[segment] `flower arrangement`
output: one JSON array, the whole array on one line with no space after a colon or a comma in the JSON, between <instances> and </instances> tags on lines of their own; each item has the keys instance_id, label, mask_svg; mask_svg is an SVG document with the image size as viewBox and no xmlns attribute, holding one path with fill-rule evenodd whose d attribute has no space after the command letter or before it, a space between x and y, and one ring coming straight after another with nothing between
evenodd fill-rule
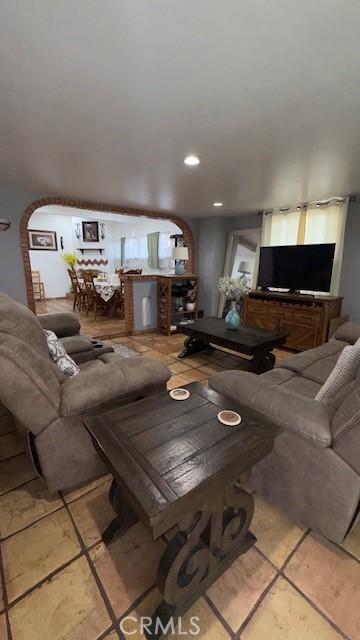
<instances>
[{"instance_id":1,"label":"flower arrangement","mask_svg":"<svg viewBox=\"0 0 360 640\"><path fill-rule=\"evenodd\" d=\"M236 279L233 279L229 277L223 277L219 278L218 284L218 288L221 294L223 294L227 300L233 300L239 302L247 294L250 289L246 276L243 275Z\"/></svg>"},{"instance_id":2,"label":"flower arrangement","mask_svg":"<svg viewBox=\"0 0 360 640\"><path fill-rule=\"evenodd\" d=\"M77 262L77 257L75 253L65 253L61 256L65 263L73 270Z\"/></svg>"}]
</instances>

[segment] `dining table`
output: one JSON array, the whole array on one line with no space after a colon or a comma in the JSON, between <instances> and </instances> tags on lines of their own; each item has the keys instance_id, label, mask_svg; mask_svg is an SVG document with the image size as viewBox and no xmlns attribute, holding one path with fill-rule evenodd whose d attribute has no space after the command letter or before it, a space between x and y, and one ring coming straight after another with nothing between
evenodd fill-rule
<instances>
[{"instance_id":1,"label":"dining table","mask_svg":"<svg viewBox=\"0 0 360 640\"><path fill-rule=\"evenodd\" d=\"M112 297L113 297L115 293L121 286L120 282L114 283L107 281L102 281L94 280L94 286L96 291L102 299L106 302L110 301Z\"/></svg>"}]
</instances>

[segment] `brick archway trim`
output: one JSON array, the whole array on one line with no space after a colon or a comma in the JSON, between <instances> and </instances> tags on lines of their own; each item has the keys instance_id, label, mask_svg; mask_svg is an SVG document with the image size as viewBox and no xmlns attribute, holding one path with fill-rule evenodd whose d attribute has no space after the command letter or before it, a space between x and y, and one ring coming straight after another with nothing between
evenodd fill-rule
<instances>
[{"instance_id":1,"label":"brick archway trim","mask_svg":"<svg viewBox=\"0 0 360 640\"><path fill-rule=\"evenodd\" d=\"M164 219L169 220L175 224L182 230L185 244L188 248L189 252L189 259L187 265L188 273L194 273L195 269L195 249L193 235L191 228L187 222L181 218L173 214L140 209L124 206L58 197L45 197L31 203L24 212L20 224L20 237L21 247L25 277L27 302L30 309L36 313L34 295L32 282L28 235L27 230L29 220L34 211L46 205L58 205L82 209L86 209L103 212L133 216L144 216L156 219Z\"/></svg>"}]
</instances>

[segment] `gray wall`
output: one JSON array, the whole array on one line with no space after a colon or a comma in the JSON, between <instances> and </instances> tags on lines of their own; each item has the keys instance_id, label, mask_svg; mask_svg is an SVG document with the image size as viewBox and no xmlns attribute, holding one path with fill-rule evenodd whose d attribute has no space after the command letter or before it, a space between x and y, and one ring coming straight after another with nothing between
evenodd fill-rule
<instances>
[{"instance_id":1,"label":"gray wall","mask_svg":"<svg viewBox=\"0 0 360 640\"><path fill-rule=\"evenodd\" d=\"M200 308L204 310L205 315L217 315L219 300L219 295L217 287L218 280L223 274L228 235L230 231L244 229L261 227L262 221L262 217L256 214L249 214L240 216L225 218L216 217L202 218L198 220L197 229L197 257L198 274L200 278Z\"/></svg>"},{"instance_id":2,"label":"gray wall","mask_svg":"<svg viewBox=\"0 0 360 640\"><path fill-rule=\"evenodd\" d=\"M0 184L0 217L11 219L11 226L8 231L0 233L0 290L6 293L20 302L26 302L26 297L25 282L19 235L20 231L20 221L25 208L33 201L43 196L37 193L13 184Z\"/></svg>"},{"instance_id":3,"label":"gray wall","mask_svg":"<svg viewBox=\"0 0 360 640\"><path fill-rule=\"evenodd\" d=\"M343 260L340 287L340 294L344 297L343 306L343 312L349 315L351 320L360 321L360 195L358 195L355 201L349 204L345 234Z\"/></svg>"}]
</instances>

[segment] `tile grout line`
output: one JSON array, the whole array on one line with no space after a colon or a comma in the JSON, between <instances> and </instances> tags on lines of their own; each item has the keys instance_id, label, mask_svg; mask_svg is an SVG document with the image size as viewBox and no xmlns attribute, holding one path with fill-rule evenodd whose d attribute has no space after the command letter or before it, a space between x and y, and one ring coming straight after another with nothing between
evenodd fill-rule
<instances>
[{"instance_id":1,"label":"tile grout line","mask_svg":"<svg viewBox=\"0 0 360 640\"><path fill-rule=\"evenodd\" d=\"M4 537L0 537L0 542L4 542L16 535L28 529L34 525L64 508L63 501L67 504L73 504L85 496L89 494L97 489L107 482L108 480L106 479L94 488L90 489L78 497L73 500L69 503L67 503L63 496L61 492L58 493L59 497L58 499L62 501L60 506L49 512L38 517L37 519ZM11 493L11 491L16 491L16 489L11 490L7 493ZM24 483L23 487L24 486L29 483ZM0 496L0 502L2 497Z\"/></svg>"},{"instance_id":2,"label":"tile grout line","mask_svg":"<svg viewBox=\"0 0 360 640\"><path fill-rule=\"evenodd\" d=\"M73 556L67 561L52 571L36 583L14 599L11 603L8 603L8 610L10 610L15 606L22 600L30 595L45 584L50 581L64 570L68 568L72 563L80 559L84 555L82 550Z\"/></svg>"},{"instance_id":3,"label":"tile grout line","mask_svg":"<svg viewBox=\"0 0 360 640\"><path fill-rule=\"evenodd\" d=\"M0 464L7 462L10 460L14 460L13 459L25 454L27 457L28 458L26 447L24 450L20 452L9 456L5 458L0 459ZM2 437L1 435L0 438Z\"/></svg>"},{"instance_id":4,"label":"tile grout line","mask_svg":"<svg viewBox=\"0 0 360 640\"><path fill-rule=\"evenodd\" d=\"M0 542L2 543L7 541L18 534L23 532L32 527L33 525L38 523L50 516L51 516L59 511L64 508L63 504L52 511L49 512L40 516L35 520L28 524L4 537L0 537Z\"/></svg>"},{"instance_id":5,"label":"tile grout line","mask_svg":"<svg viewBox=\"0 0 360 640\"><path fill-rule=\"evenodd\" d=\"M222 615L221 613L208 595L206 591L199 599L202 597L208 605L218 620L220 622L227 632L232 640L234 640L236 636L236 633L234 633L229 624Z\"/></svg>"},{"instance_id":6,"label":"tile grout line","mask_svg":"<svg viewBox=\"0 0 360 640\"><path fill-rule=\"evenodd\" d=\"M264 590L248 614L245 619L236 632L235 637L238 640L240 640L241 635L248 624L256 613L261 604L274 584L280 575L278 571L277 571Z\"/></svg>"},{"instance_id":7,"label":"tile grout line","mask_svg":"<svg viewBox=\"0 0 360 640\"><path fill-rule=\"evenodd\" d=\"M275 565L271 559L267 557L265 553L258 547L256 543L253 546L254 549L260 554L262 558L268 562L275 571L277 573L279 573L280 569Z\"/></svg>"},{"instance_id":8,"label":"tile grout line","mask_svg":"<svg viewBox=\"0 0 360 640\"><path fill-rule=\"evenodd\" d=\"M144 600L150 594L152 590L157 589L157 583L155 582L139 596L134 601L121 615L118 619L119 623L131 613Z\"/></svg>"},{"instance_id":9,"label":"tile grout line","mask_svg":"<svg viewBox=\"0 0 360 640\"><path fill-rule=\"evenodd\" d=\"M344 640L351 640L351 638L334 622L310 599L310 597L305 594L289 577L282 573L279 573L310 605Z\"/></svg>"},{"instance_id":10,"label":"tile grout line","mask_svg":"<svg viewBox=\"0 0 360 640\"><path fill-rule=\"evenodd\" d=\"M311 531L310 529L307 529L303 534L300 539L296 544L293 549L283 563L279 569L279 573L283 573L285 569L288 565L291 560L302 544L305 539L307 538Z\"/></svg>"},{"instance_id":11,"label":"tile grout line","mask_svg":"<svg viewBox=\"0 0 360 640\"><path fill-rule=\"evenodd\" d=\"M0 501L3 496L7 495L12 492L22 488L23 487L30 482L31 482L37 479L42 479L40 476L36 475L34 477L29 479L18 485L10 489L9 489L2 493L0 493ZM0 465L1 467L1 463L0 461Z\"/></svg>"},{"instance_id":12,"label":"tile grout line","mask_svg":"<svg viewBox=\"0 0 360 640\"><path fill-rule=\"evenodd\" d=\"M102 598L115 630L117 631L121 638L123 637L120 630L119 624L105 589L93 563L88 549L84 541L83 540L69 507L63 498L62 498L66 509L74 528L79 541L81 547L86 558L92 574L98 589Z\"/></svg>"},{"instance_id":13,"label":"tile grout line","mask_svg":"<svg viewBox=\"0 0 360 640\"><path fill-rule=\"evenodd\" d=\"M2 548L1 541L0 543L0 581L2 588L4 608L4 612L5 616L8 640L12 640L12 633L11 629L9 616L8 611L8 600L6 587L4 566L3 563Z\"/></svg>"}]
</instances>

